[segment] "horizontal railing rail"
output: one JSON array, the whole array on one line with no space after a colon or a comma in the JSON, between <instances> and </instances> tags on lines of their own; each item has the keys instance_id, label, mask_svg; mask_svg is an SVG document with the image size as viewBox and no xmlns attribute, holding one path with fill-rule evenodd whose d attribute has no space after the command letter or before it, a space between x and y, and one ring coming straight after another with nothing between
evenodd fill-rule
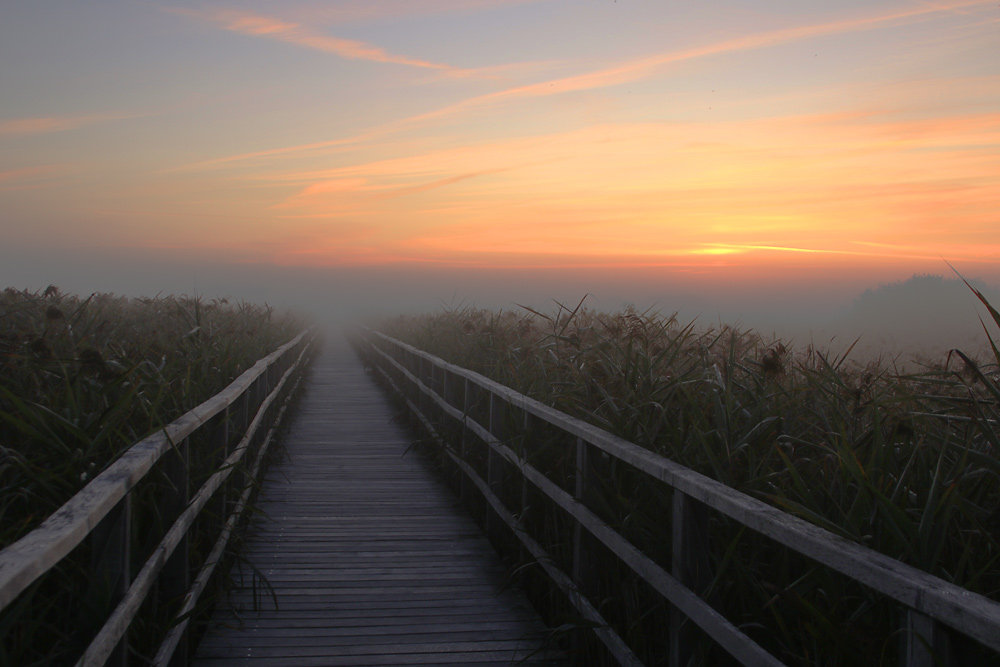
<instances>
[{"instance_id":1,"label":"horizontal railing rail","mask_svg":"<svg viewBox=\"0 0 1000 667\"><path fill-rule=\"evenodd\" d=\"M637 445L523 395L507 387L373 330L363 329L360 334L369 362L404 400L420 422L443 446L439 453L465 476L460 483L464 493L473 487L520 542L520 548L535 560L594 630L607 652L621 665L642 663L582 592L586 583L585 533L611 553L633 573L672 605L669 643L670 665L686 664L693 650L691 634L684 629L686 617L743 665L776 665L783 664L723 616L696 591L705 589L707 548L703 532L712 510L894 601L901 608L900 663L908 666L949 664L949 639L955 631L1000 654L1000 604L806 522ZM591 471L595 457L625 463L650 479L672 488L670 527L672 560L669 572L616 531L593 510ZM530 463L532 442L524 442L530 420L539 420L576 441L572 479L559 484ZM540 545L541 536L528 530L524 516L539 509L529 506L528 495L540 492L572 521L572 550L565 568ZM512 508L499 497L511 474L518 477L522 488ZM485 454L471 445L474 441L486 446Z\"/></svg>"},{"instance_id":2,"label":"horizontal railing rail","mask_svg":"<svg viewBox=\"0 0 1000 667\"><path fill-rule=\"evenodd\" d=\"M255 363L224 390L151 435L133 444L114 462L27 535L0 551L0 614L7 610L24 591L40 580L89 539L92 547L90 579L113 604L112 611L75 664L80 665L128 664L127 631L154 588L159 599L176 607L173 624L152 661L154 665L187 664L187 623L246 508L266 452L319 337L312 327ZM154 469L162 472L166 488L159 499L158 511L173 520L133 576L131 569L135 559L133 531L135 507L132 496ZM189 563L189 531L210 505L220 517L220 532L204 563ZM209 441L212 453L194 452L214 464L209 470L192 470L190 440L197 436ZM208 478L193 494L189 488L195 475Z\"/></svg>"}]
</instances>

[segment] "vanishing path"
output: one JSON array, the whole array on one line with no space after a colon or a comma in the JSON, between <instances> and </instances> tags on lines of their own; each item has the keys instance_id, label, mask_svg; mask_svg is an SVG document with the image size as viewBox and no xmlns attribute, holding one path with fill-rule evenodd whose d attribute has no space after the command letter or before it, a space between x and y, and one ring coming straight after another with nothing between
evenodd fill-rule
<instances>
[{"instance_id":1,"label":"vanishing path","mask_svg":"<svg viewBox=\"0 0 1000 667\"><path fill-rule=\"evenodd\" d=\"M528 665L553 664L543 649L546 629L521 592L504 588L504 567L480 530L420 457L407 451L413 440L406 429L392 421L394 413L381 390L346 343L329 339L323 355L316 361L303 398L282 441L288 454L267 473L257 505L261 512L248 533L247 558L273 588L273 596L246 565L232 574L242 586L221 603L198 650L195 664L204 667L239 665L379 665L440 664L511 665L529 656Z\"/></svg>"}]
</instances>

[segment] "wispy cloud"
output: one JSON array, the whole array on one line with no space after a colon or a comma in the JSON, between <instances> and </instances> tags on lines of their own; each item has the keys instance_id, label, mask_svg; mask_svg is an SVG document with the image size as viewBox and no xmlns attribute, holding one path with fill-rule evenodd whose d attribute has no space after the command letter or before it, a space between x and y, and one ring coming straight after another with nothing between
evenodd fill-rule
<instances>
[{"instance_id":1,"label":"wispy cloud","mask_svg":"<svg viewBox=\"0 0 1000 667\"><path fill-rule=\"evenodd\" d=\"M850 244L870 247L877 249L863 251L842 249L778 246L770 245L736 244L713 243L705 245L708 250L720 250L726 252L764 252L795 253L901 259L938 260L946 254L963 260L970 259L992 263L1000 263L997 259L982 259L974 247L956 244L942 249L941 253L927 253L924 247L854 241Z\"/></svg>"},{"instance_id":2,"label":"wispy cloud","mask_svg":"<svg viewBox=\"0 0 1000 667\"><path fill-rule=\"evenodd\" d=\"M676 254L705 257L765 253L783 257L868 257L931 261L942 251L959 258L975 257L976 239L993 240L998 196L993 186L1000 164L988 148L1000 141L998 119L988 114L901 120L894 114L845 112L710 123L655 123L594 126L556 134L483 142L316 170L282 171L252 176L270 187L286 185L293 192L272 207L286 217L345 219L399 231L395 240L432 253L477 256L482 253L611 254L639 256L664 248ZM915 246L913 251L886 251L853 245L857 240L880 243L903 235ZM400 203L394 197L418 194L422 196Z\"/></svg>"},{"instance_id":3,"label":"wispy cloud","mask_svg":"<svg viewBox=\"0 0 1000 667\"><path fill-rule=\"evenodd\" d=\"M59 132L71 130L98 123L134 117L134 114L96 114L76 116L53 116L20 118L0 120L0 136L26 136Z\"/></svg>"},{"instance_id":4,"label":"wispy cloud","mask_svg":"<svg viewBox=\"0 0 1000 667\"><path fill-rule=\"evenodd\" d=\"M415 194L432 190L450 185L481 176L501 173L510 169L508 168L501 168L470 172L438 179L431 182L417 185L398 188L392 190L382 195L383 198L390 199Z\"/></svg>"},{"instance_id":5,"label":"wispy cloud","mask_svg":"<svg viewBox=\"0 0 1000 667\"><path fill-rule=\"evenodd\" d=\"M346 147L383 136L391 132L392 128L388 126L384 126L350 137L263 150L231 155L172 168L165 171L183 171L203 169L224 166L235 163L263 159L285 155L297 155L305 152L342 147Z\"/></svg>"},{"instance_id":6,"label":"wispy cloud","mask_svg":"<svg viewBox=\"0 0 1000 667\"><path fill-rule=\"evenodd\" d=\"M993 4L982 0L966 0L957 2L926 5L875 16L842 20L755 33L692 48L660 53L585 73L512 88L471 98L458 103L414 118L413 120L428 120L456 114L478 106L515 99L546 96L615 86L648 78L656 74L665 66L688 60L770 47L816 37L888 27L929 17L940 13Z\"/></svg>"},{"instance_id":7,"label":"wispy cloud","mask_svg":"<svg viewBox=\"0 0 1000 667\"><path fill-rule=\"evenodd\" d=\"M325 34L305 25L276 18L237 10L226 9L201 11L181 8L170 8L171 12L213 24L227 30L245 35L276 40L302 47L332 54L345 59L362 60L436 70L460 76L468 75L470 71L448 65L391 53L377 46L355 40L344 39Z\"/></svg>"},{"instance_id":8,"label":"wispy cloud","mask_svg":"<svg viewBox=\"0 0 1000 667\"><path fill-rule=\"evenodd\" d=\"M296 17L305 20L327 23L349 23L399 19L415 15L468 13L518 5L544 3L552 0L419 0L380 0L376 2L369 0L342 0L335 3L315 4L295 9Z\"/></svg>"},{"instance_id":9,"label":"wispy cloud","mask_svg":"<svg viewBox=\"0 0 1000 667\"><path fill-rule=\"evenodd\" d=\"M55 180L64 170L64 165L44 165L0 171L0 191L24 190L41 187Z\"/></svg>"},{"instance_id":10,"label":"wispy cloud","mask_svg":"<svg viewBox=\"0 0 1000 667\"><path fill-rule=\"evenodd\" d=\"M750 34L731 39L682 50L669 51L624 62L614 66L583 73L510 88L474 97L425 113L403 118L371 128L365 132L349 137L251 152L223 157L178 168L183 169L222 166L249 160L294 155L299 153L359 144L419 126L426 123L494 104L521 99L548 96L615 86L656 76L668 65L688 60L769 47L820 36L875 29L928 18L938 14L992 5L982 0L962 0L958 2L929 4L874 16L821 23ZM271 29L262 25L254 29L265 30Z\"/></svg>"}]
</instances>

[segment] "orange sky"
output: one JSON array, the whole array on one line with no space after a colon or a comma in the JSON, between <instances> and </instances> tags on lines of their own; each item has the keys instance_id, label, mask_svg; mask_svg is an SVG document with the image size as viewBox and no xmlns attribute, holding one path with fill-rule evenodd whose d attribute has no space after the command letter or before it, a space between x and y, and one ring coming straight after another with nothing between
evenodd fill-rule
<instances>
[{"instance_id":1,"label":"orange sky","mask_svg":"<svg viewBox=\"0 0 1000 667\"><path fill-rule=\"evenodd\" d=\"M165 258L193 252L218 262L311 267L404 266L564 268L599 267L629 275L659 266L664 275L699 275L706 286L737 275L746 284L865 276L874 281L948 271L945 258L965 273L1000 281L1000 8L993 2L712 3L684 9L661 1L573 2L566 0L436 0L425 2L110 2L85 7L41 0L0 8L0 213L7 253L154 253Z\"/></svg>"}]
</instances>

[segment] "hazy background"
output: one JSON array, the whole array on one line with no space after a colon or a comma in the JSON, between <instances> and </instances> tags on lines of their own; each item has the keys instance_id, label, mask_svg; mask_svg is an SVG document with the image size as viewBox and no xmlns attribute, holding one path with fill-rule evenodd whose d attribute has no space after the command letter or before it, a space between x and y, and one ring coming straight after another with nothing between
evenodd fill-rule
<instances>
[{"instance_id":1,"label":"hazy background","mask_svg":"<svg viewBox=\"0 0 1000 667\"><path fill-rule=\"evenodd\" d=\"M738 323L805 342L848 346L860 333L865 354L970 348L985 343L973 296L945 263L991 291L1000 286L1000 10L995 1L846 0L838 3L722 0L694 4L657 0L93 0L0 3L0 285L37 291L52 283L71 292L182 293L260 301L307 310L326 320L459 306L552 308L555 300L611 311L627 304L673 312L705 324Z\"/></svg>"},{"instance_id":2,"label":"hazy background","mask_svg":"<svg viewBox=\"0 0 1000 667\"><path fill-rule=\"evenodd\" d=\"M521 305L553 313L557 301L574 308L585 295L587 307L611 312L629 305L677 314L685 322L694 320L704 327L735 324L786 339L800 349L811 343L833 351L844 351L860 337L852 357L862 360L872 357L935 359L955 347L967 352L985 353L989 343L979 317L984 318L995 338L1000 334L970 289L953 274L913 275L872 285L846 274L838 283L825 284L804 280L802 285L759 283L752 292L743 288L738 270L731 273L733 291L708 286L695 279L682 280L654 267L643 270L615 268L558 268L542 271L396 266L350 267L293 267L255 264L229 265L194 259L145 257L125 260L113 253L96 258L91 254L44 259L4 252L0 254L0 284L37 291L55 283L64 291L85 295L98 290L131 296L184 294L262 302L299 311L337 328L353 321L397 314L415 314L449 308L473 307L522 311ZM970 282L996 304L1000 304L1000 289L970 275Z\"/></svg>"}]
</instances>

